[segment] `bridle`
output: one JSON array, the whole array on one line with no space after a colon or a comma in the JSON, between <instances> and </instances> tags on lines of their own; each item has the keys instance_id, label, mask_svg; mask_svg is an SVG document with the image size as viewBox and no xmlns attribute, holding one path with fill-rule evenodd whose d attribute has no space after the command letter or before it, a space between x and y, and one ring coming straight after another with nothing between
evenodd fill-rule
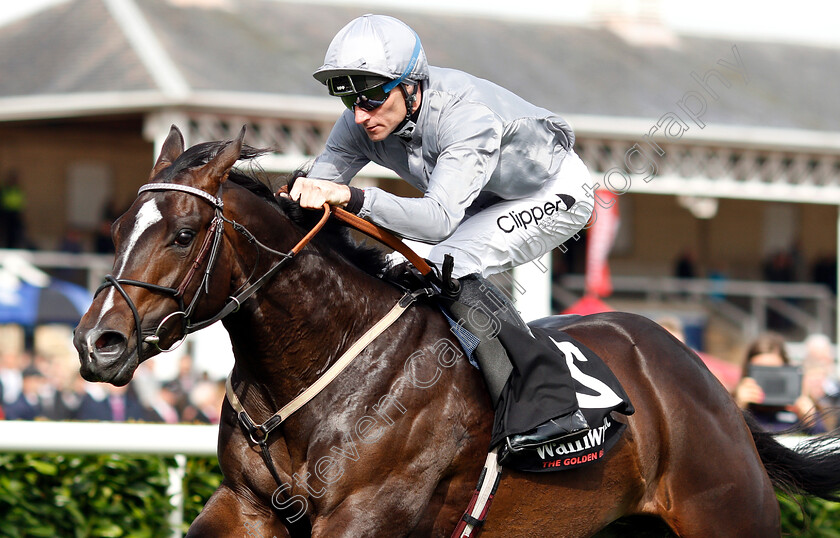
<instances>
[{"instance_id":1,"label":"bridle","mask_svg":"<svg viewBox=\"0 0 840 538\"><path fill-rule=\"evenodd\" d=\"M221 196L222 186L216 196L191 186L167 183L151 183L140 187L138 195L151 191L176 191L196 196L211 204L215 211L200 249L189 270L177 287L169 287L137 280L118 278L110 274L105 276L105 281L95 292L94 297L107 288L113 286L126 302L133 313L138 343L137 347L138 361L143 362L142 343L152 344L160 353L173 350L190 334L206 327L237 311L241 305L283 267L290 262L323 227L330 215L330 206L324 203L324 214L316 225L287 253L274 250L261 242L244 226L224 216L224 204ZM202 292L209 294L210 276L217 260L223 235L225 222L229 224L239 233L258 248L257 252L264 250L281 258L259 278L249 285L253 271L243 286L232 295L218 313L206 320L195 322L191 319ZM153 334L141 339L142 325L138 309L123 286L135 286L168 296L177 301L179 309L165 316L159 323ZM160 348L160 333L165 323L179 315L182 319L182 338L167 349ZM200 284L188 305L184 301L186 291L201 267L206 264Z\"/></svg>"}]
</instances>

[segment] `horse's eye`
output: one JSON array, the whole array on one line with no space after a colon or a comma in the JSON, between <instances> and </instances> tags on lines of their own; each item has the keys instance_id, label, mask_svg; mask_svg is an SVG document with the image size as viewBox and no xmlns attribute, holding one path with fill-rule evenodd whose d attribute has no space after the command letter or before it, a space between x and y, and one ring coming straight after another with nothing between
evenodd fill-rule
<instances>
[{"instance_id":1,"label":"horse's eye","mask_svg":"<svg viewBox=\"0 0 840 538\"><path fill-rule=\"evenodd\" d=\"M176 245L185 247L189 245L192 241L195 236L195 232L191 230L184 229L179 231L176 236L174 241Z\"/></svg>"}]
</instances>

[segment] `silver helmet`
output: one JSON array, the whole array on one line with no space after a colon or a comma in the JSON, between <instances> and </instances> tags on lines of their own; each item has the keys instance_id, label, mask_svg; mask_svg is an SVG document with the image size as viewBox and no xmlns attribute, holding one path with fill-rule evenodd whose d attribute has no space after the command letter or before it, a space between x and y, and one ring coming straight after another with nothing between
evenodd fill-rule
<instances>
[{"instance_id":1,"label":"silver helmet","mask_svg":"<svg viewBox=\"0 0 840 538\"><path fill-rule=\"evenodd\" d=\"M328 48L323 65L313 73L314 78L329 87L331 95L339 95L360 92L379 85L387 84L386 92L404 82L416 83L428 78L428 63L419 38L409 26L394 17L367 14L352 21L339 31Z\"/></svg>"}]
</instances>

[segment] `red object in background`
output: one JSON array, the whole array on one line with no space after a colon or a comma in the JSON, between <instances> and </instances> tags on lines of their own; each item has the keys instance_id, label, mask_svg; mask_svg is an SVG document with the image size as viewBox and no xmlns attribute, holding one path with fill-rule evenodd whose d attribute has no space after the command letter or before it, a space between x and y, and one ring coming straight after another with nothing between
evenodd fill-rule
<instances>
[{"instance_id":1,"label":"red object in background","mask_svg":"<svg viewBox=\"0 0 840 538\"><path fill-rule=\"evenodd\" d=\"M585 295L594 295L598 297L607 297L612 294L612 288L608 263L608 257L616 236L619 224L618 196L607 190L598 190L595 194L596 205L593 215L594 221L588 231L585 278Z\"/></svg>"},{"instance_id":2,"label":"red object in background","mask_svg":"<svg viewBox=\"0 0 840 538\"><path fill-rule=\"evenodd\" d=\"M588 231L585 282L585 296L564 310L561 314L571 314L588 315L615 310L599 298L611 296L613 290L608 263L608 257L617 233L620 219L617 194L607 190L597 190L596 195L596 206L593 218L595 219ZM740 368L719 358L694 350L701 359L727 390L731 392L737 384L741 376Z\"/></svg>"},{"instance_id":3,"label":"red object in background","mask_svg":"<svg viewBox=\"0 0 840 538\"><path fill-rule=\"evenodd\" d=\"M723 385L731 393L740 380L741 376L741 368L736 365L732 364L714 356L701 352L695 350L695 352L701 359L707 367Z\"/></svg>"}]
</instances>

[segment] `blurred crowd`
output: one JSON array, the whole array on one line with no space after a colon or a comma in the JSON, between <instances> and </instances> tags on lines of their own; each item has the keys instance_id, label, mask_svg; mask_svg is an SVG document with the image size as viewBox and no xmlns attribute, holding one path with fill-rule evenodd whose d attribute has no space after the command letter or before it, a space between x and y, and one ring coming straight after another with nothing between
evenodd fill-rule
<instances>
[{"instance_id":1,"label":"blurred crowd","mask_svg":"<svg viewBox=\"0 0 840 538\"><path fill-rule=\"evenodd\" d=\"M7 352L0 355L0 417L9 420L24 420L137 421L171 423L194 423L217 424L224 397L224 381L208 379L206 375L195 372L191 355L183 355L178 372L174 379L162 381L156 377L147 362L140 366L133 381L124 387L85 382L78 374L78 365L42 355L34 355L24 352Z\"/></svg>"},{"instance_id":2,"label":"blurred crowd","mask_svg":"<svg viewBox=\"0 0 840 538\"><path fill-rule=\"evenodd\" d=\"M767 331L748 343L740 367L694 350L709 369L727 390L741 409L748 410L766 430L778 432L801 426L805 433L818 434L840 428L840 382L834 347L830 339L822 334L812 334L805 339L802 354L794 359L790 356L785 339L778 333ZM668 316L655 320L664 328L682 342L686 343L682 325L678 318Z\"/></svg>"},{"instance_id":3,"label":"blurred crowd","mask_svg":"<svg viewBox=\"0 0 840 538\"><path fill-rule=\"evenodd\" d=\"M206 373L197 372L191 354L182 355L174 378L163 380L154 373L151 361L141 364L130 384L122 387L84 381L78 374L78 363L25 352L6 352L0 355L0 417L9 420L63 420L132 421L217 424L225 396L224 380L209 379ZM740 407L751 412L767 430L780 431L803 424L807 433L816 434L832 430L839 427L840 385L834 347L829 338L821 334L810 335L798 349L797 357L791 357L784 337L769 331L747 344L741 365L732 364L700 352L698 354ZM677 338L685 343L683 328L679 320L671 316L656 320ZM766 373L773 367L785 374L775 377ZM784 395L772 394L780 390Z\"/></svg>"},{"instance_id":4,"label":"blurred crowd","mask_svg":"<svg viewBox=\"0 0 840 538\"><path fill-rule=\"evenodd\" d=\"M761 335L750 344L746 352L741 378L731 393L739 407L749 410L763 427L771 431L782 431L801 423L809 434L823 433L838 427L837 409L840 402L840 384L838 380L833 347L826 336L819 334L810 335L805 341L805 352L803 357L794 363L789 354L784 338L772 331ZM769 401L768 392L785 383L794 385L797 390L791 393L789 402ZM767 371L782 370L786 372L783 376L768 376ZM783 399L786 392L782 386L780 392ZM757 377L762 368L764 372L761 378Z\"/></svg>"}]
</instances>

